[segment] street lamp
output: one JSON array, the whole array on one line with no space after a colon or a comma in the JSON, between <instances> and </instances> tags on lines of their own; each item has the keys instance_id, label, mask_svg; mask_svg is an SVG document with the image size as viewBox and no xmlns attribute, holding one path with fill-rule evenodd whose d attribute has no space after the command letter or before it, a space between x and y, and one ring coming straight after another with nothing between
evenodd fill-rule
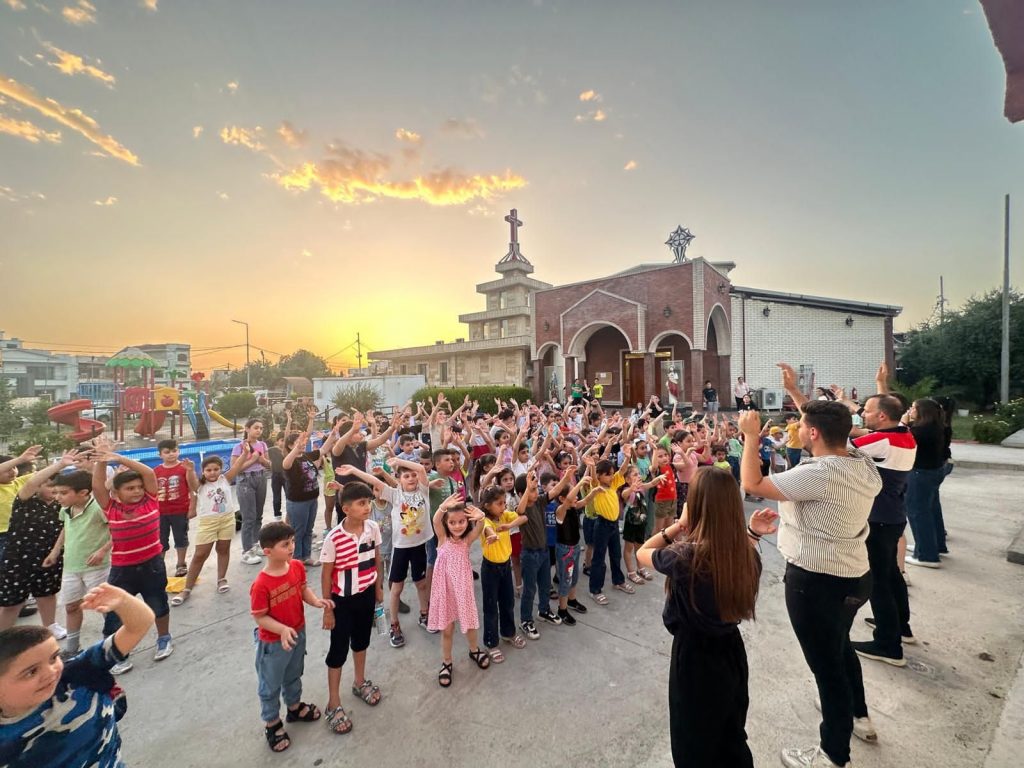
<instances>
[{"instance_id":1,"label":"street lamp","mask_svg":"<svg viewBox=\"0 0 1024 768\"><path fill-rule=\"evenodd\" d=\"M251 374L250 365L250 356L249 333L249 325L246 321L231 320L231 322L243 325L245 326L246 343L246 387L250 388L251 384L250 379Z\"/></svg>"}]
</instances>

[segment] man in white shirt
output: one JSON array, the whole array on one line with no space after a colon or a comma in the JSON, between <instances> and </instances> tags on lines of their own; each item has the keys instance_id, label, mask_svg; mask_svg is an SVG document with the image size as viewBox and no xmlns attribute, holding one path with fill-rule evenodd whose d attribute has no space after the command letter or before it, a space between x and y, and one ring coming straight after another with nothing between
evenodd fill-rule
<instances>
[{"instance_id":1,"label":"man in white shirt","mask_svg":"<svg viewBox=\"0 0 1024 768\"><path fill-rule=\"evenodd\" d=\"M742 410L743 402L743 398L747 395L751 394L751 388L745 381L744 377L741 376L737 378L737 382L733 389L737 410Z\"/></svg>"},{"instance_id":2,"label":"man in white shirt","mask_svg":"<svg viewBox=\"0 0 1024 768\"><path fill-rule=\"evenodd\" d=\"M819 745L808 749L783 749L781 762L789 768L830 768L849 765L851 733L870 741L877 739L864 702L854 703L853 691L863 685L859 660L850 643L849 633L855 614L871 595L871 581L866 541L869 532L868 519L874 499L883 484L872 459L847 445L852 423L848 407L836 401L807 401L796 385L796 374L790 366L782 364L784 386L803 412L799 435L811 458L790 470L763 478L757 443L761 428L759 414L750 411L740 414L739 425L745 437L740 479L746 493L779 501L778 550L787 561L785 580L786 604L792 627L817 684L823 718Z\"/></svg>"}]
</instances>

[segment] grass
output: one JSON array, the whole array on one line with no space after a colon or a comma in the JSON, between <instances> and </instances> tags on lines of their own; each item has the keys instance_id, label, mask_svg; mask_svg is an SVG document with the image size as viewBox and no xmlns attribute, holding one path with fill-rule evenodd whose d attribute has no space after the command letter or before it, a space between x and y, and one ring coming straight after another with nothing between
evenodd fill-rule
<instances>
[{"instance_id":1,"label":"grass","mask_svg":"<svg viewBox=\"0 0 1024 768\"><path fill-rule=\"evenodd\" d=\"M972 441L974 440L973 431L973 425L976 419L976 415L972 413L971 415L964 417L954 414L952 421L953 439ZM994 418L991 414L982 414L981 417L987 420Z\"/></svg>"}]
</instances>

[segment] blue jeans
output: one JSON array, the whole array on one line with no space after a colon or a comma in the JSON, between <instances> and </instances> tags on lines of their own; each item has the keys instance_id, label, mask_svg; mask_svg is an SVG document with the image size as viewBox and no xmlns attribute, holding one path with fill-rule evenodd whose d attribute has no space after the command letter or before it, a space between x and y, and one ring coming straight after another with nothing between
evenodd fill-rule
<instances>
[{"instance_id":1,"label":"blue jeans","mask_svg":"<svg viewBox=\"0 0 1024 768\"><path fill-rule=\"evenodd\" d=\"M913 556L919 560L929 562L939 562L940 523L939 488L944 477L944 469L940 467L935 469L913 469L908 476L906 491L906 503L908 519L914 538ZM940 537L944 545L944 533Z\"/></svg>"},{"instance_id":2,"label":"blue jeans","mask_svg":"<svg viewBox=\"0 0 1024 768\"><path fill-rule=\"evenodd\" d=\"M558 593L560 597L567 597L572 589L578 582L581 565L583 547L579 545L567 545L558 543L556 547L556 561L558 580ZM653 514L647 517L653 518Z\"/></svg>"},{"instance_id":3,"label":"blue jeans","mask_svg":"<svg viewBox=\"0 0 1024 768\"><path fill-rule=\"evenodd\" d=\"M266 473L261 469L257 471L239 473L236 479L236 490L240 514L242 519L241 536L242 548L245 553L258 544L258 536L262 523L263 510L266 501L267 489Z\"/></svg>"},{"instance_id":4,"label":"blue jeans","mask_svg":"<svg viewBox=\"0 0 1024 768\"><path fill-rule=\"evenodd\" d=\"M295 529L295 548L293 558L301 560L308 560L311 554L313 529L317 510L318 498L305 501L294 501L286 499L287 522Z\"/></svg>"},{"instance_id":5,"label":"blue jeans","mask_svg":"<svg viewBox=\"0 0 1024 768\"><path fill-rule=\"evenodd\" d=\"M258 639L258 630L253 630L256 642L255 665L257 676L262 720L267 724L276 721L280 714L280 700L282 696L287 707L295 707L300 701L302 688L301 679L304 669L304 657L306 653L306 637L304 629L298 631L294 647L289 652L284 649L279 641L268 643Z\"/></svg>"},{"instance_id":6,"label":"blue jeans","mask_svg":"<svg viewBox=\"0 0 1024 768\"><path fill-rule=\"evenodd\" d=\"M514 612L515 599L511 564L510 560L500 563L495 563L484 558L480 568L484 621L484 643L487 648L495 648L499 642L499 627L501 637L512 638L516 635Z\"/></svg>"},{"instance_id":7,"label":"blue jeans","mask_svg":"<svg viewBox=\"0 0 1024 768\"><path fill-rule=\"evenodd\" d=\"M593 534L594 540L593 545L594 549L591 564L589 590L592 594L597 594L602 592L605 580L605 560L606 554L610 562L613 585L624 584L625 578L620 563L622 559L621 544L617 522L599 517L595 521Z\"/></svg>"},{"instance_id":8,"label":"blue jeans","mask_svg":"<svg viewBox=\"0 0 1024 768\"><path fill-rule=\"evenodd\" d=\"M437 552L438 540L435 533L430 539L425 542L426 562L428 567L432 567L436 561L437 557Z\"/></svg>"},{"instance_id":9,"label":"blue jeans","mask_svg":"<svg viewBox=\"0 0 1024 768\"><path fill-rule=\"evenodd\" d=\"M802 449L786 448L787 457L791 467L795 467L800 463L802 455Z\"/></svg>"},{"instance_id":10,"label":"blue jeans","mask_svg":"<svg viewBox=\"0 0 1024 768\"><path fill-rule=\"evenodd\" d=\"M740 457L732 456L727 456L727 460L734 478L739 484L740 480Z\"/></svg>"},{"instance_id":11,"label":"blue jeans","mask_svg":"<svg viewBox=\"0 0 1024 768\"><path fill-rule=\"evenodd\" d=\"M521 603L520 620L524 622L533 620L532 603L535 591L537 595L538 611L550 611L550 563L548 549L529 549L523 548L521 555L521 565L523 584Z\"/></svg>"}]
</instances>

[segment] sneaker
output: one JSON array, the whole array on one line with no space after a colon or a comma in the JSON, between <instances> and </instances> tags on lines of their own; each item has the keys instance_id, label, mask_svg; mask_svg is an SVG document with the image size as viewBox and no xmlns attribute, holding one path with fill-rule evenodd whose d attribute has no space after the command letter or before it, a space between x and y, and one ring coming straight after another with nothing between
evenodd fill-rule
<instances>
[{"instance_id":1,"label":"sneaker","mask_svg":"<svg viewBox=\"0 0 1024 768\"><path fill-rule=\"evenodd\" d=\"M570 614L568 610L558 609L558 617L564 625L572 626L577 623L574 617Z\"/></svg>"},{"instance_id":2,"label":"sneaker","mask_svg":"<svg viewBox=\"0 0 1024 768\"><path fill-rule=\"evenodd\" d=\"M400 627L398 624L391 624L389 631L389 640L391 647L396 648L404 647L405 639Z\"/></svg>"},{"instance_id":3,"label":"sneaker","mask_svg":"<svg viewBox=\"0 0 1024 768\"><path fill-rule=\"evenodd\" d=\"M780 757L783 765L787 768L852 768L852 763L847 763L841 766L834 763L820 747L816 746L804 749L796 748L789 748L782 750Z\"/></svg>"},{"instance_id":4,"label":"sneaker","mask_svg":"<svg viewBox=\"0 0 1024 768\"><path fill-rule=\"evenodd\" d=\"M474 570L473 573L473 580L477 582L480 578L480 573Z\"/></svg>"},{"instance_id":5,"label":"sneaker","mask_svg":"<svg viewBox=\"0 0 1024 768\"><path fill-rule=\"evenodd\" d=\"M61 625L55 622L48 627L51 633L55 639L60 640L67 638L67 630Z\"/></svg>"},{"instance_id":6,"label":"sneaker","mask_svg":"<svg viewBox=\"0 0 1024 768\"><path fill-rule=\"evenodd\" d=\"M869 717L858 718L854 717L853 732L856 737L870 744L875 744L878 740L878 736ZM820 714L821 710L820 698L815 697L814 704L816 709Z\"/></svg>"},{"instance_id":7,"label":"sneaker","mask_svg":"<svg viewBox=\"0 0 1024 768\"><path fill-rule=\"evenodd\" d=\"M851 644L857 655L863 658L880 661L898 667L902 667L906 666L906 660L903 656L902 649L895 655L878 646L874 641L866 641L864 642L852 642Z\"/></svg>"},{"instance_id":8,"label":"sneaker","mask_svg":"<svg viewBox=\"0 0 1024 768\"><path fill-rule=\"evenodd\" d=\"M908 624L901 631L901 640L904 645L914 645L918 642L916 638L913 634L911 629ZM876 628L876 620L872 617L866 617L864 620L867 625L873 628Z\"/></svg>"},{"instance_id":9,"label":"sneaker","mask_svg":"<svg viewBox=\"0 0 1024 768\"><path fill-rule=\"evenodd\" d=\"M906 555L905 561L907 564L922 567L936 569L941 568L941 563L938 561L931 561L921 560L910 555Z\"/></svg>"},{"instance_id":10,"label":"sneaker","mask_svg":"<svg viewBox=\"0 0 1024 768\"><path fill-rule=\"evenodd\" d=\"M126 659L113 665L109 670L110 673L115 676L121 674L126 673L133 668L133 663L128 659Z\"/></svg>"},{"instance_id":11,"label":"sneaker","mask_svg":"<svg viewBox=\"0 0 1024 768\"><path fill-rule=\"evenodd\" d=\"M429 628L428 621L428 614L421 613L418 619L418 625L423 629L430 634L437 634L440 630Z\"/></svg>"},{"instance_id":12,"label":"sneaker","mask_svg":"<svg viewBox=\"0 0 1024 768\"><path fill-rule=\"evenodd\" d=\"M401 614L406 614L410 613L411 608L400 599L399 604L398 612Z\"/></svg>"},{"instance_id":13,"label":"sneaker","mask_svg":"<svg viewBox=\"0 0 1024 768\"><path fill-rule=\"evenodd\" d=\"M548 610L538 612L539 617L544 620L555 625L559 625L563 622L559 615L554 614L549 610Z\"/></svg>"},{"instance_id":14,"label":"sneaker","mask_svg":"<svg viewBox=\"0 0 1024 768\"><path fill-rule=\"evenodd\" d=\"M245 552L241 558L241 562L248 565L257 565L262 564L262 557L255 555L250 552Z\"/></svg>"},{"instance_id":15,"label":"sneaker","mask_svg":"<svg viewBox=\"0 0 1024 768\"><path fill-rule=\"evenodd\" d=\"M159 636L157 642L157 649L153 659L156 661L160 661L170 656L174 649L172 643L172 639L171 635Z\"/></svg>"},{"instance_id":16,"label":"sneaker","mask_svg":"<svg viewBox=\"0 0 1024 768\"><path fill-rule=\"evenodd\" d=\"M38 609L37 605L33 602L28 602L22 606L18 614L19 619L31 616L37 613Z\"/></svg>"},{"instance_id":17,"label":"sneaker","mask_svg":"<svg viewBox=\"0 0 1024 768\"><path fill-rule=\"evenodd\" d=\"M540 633L536 628L533 621L525 621L520 624L521 629L528 638L532 640L538 640L540 637Z\"/></svg>"},{"instance_id":18,"label":"sneaker","mask_svg":"<svg viewBox=\"0 0 1024 768\"><path fill-rule=\"evenodd\" d=\"M577 599L571 599L567 601L568 607L572 609L577 613L582 614L586 614L588 610L585 605L581 604Z\"/></svg>"}]
</instances>

